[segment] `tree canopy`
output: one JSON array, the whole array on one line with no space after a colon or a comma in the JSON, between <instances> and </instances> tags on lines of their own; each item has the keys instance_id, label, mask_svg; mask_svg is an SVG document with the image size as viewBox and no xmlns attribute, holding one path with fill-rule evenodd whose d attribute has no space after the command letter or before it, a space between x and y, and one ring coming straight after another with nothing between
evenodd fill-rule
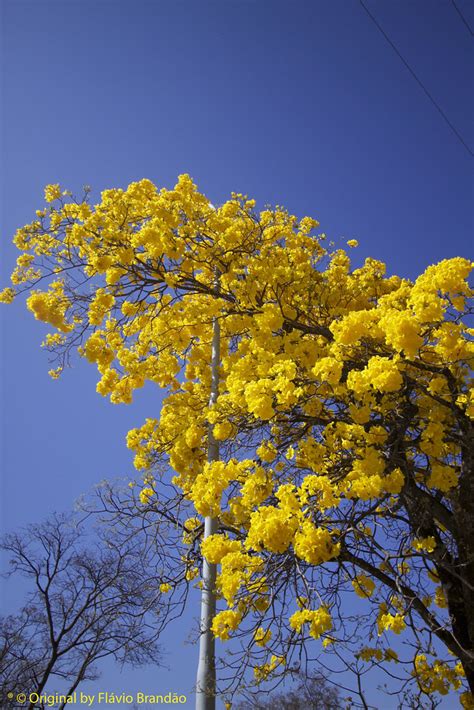
<instances>
[{"instance_id":1,"label":"tree canopy","mask_svg":"<svg viewBox=\"0 0 474 710\"><path fill-rule=\"evenodd\" d=\"M99 204L91 205L88 190L77 200L57 185L46 187L46 204L34 221L17 231L14 242L21 252L3 302L27 291L27 309L53 327L43 343L55 360L51 375L58 378L75 351L99 368L98 392L115 403L131 403L134 391L149 381L167 390L160 414L127 434L137 469L144 471L141 504L153 508L170 477L178 495L196 510L184 523L185 540L196 553L185 558L187 580L199 575L199 554L220 567L216 587L223 606L213 620L213 631L223 642L234 636L226 692L240 686L250 665L257 683L303 666L308 657L354 671L359 681L374 664L385 668L401 693L424 701L458 689L463 707L473 707L474 673L474 510L472 358L470 260L458 256L430 266L415 281L386 274L386 265L372 258L353 269L347 249L332 249L311 217L297 218L281 207L256 210L255 201L239 193L215 207L185 174L173 189L157 189L148 179L103 192ZM212 328L215 318L220 323L221 353L219 396L209 407ZM209 428L220 443L221 461L205 461ZM218 532L201 543L203 515L218 519ZM347 241L349 250L358 247L356 240Z\"/></svg>"}]
</instances>

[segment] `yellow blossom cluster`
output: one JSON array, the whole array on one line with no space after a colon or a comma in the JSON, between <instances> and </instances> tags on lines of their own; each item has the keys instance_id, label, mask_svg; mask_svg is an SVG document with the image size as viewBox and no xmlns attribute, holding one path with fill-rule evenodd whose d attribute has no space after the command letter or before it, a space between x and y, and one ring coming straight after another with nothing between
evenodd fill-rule
<instances>
[{"instance_id":1,"label":"yellow blossom cluster","mask_svg":"<svg viewBox=\"0 0 474 710\"><path fill-rule=\"evenodd\" d=\"M369 598L373 593L375 588L375 584L373 580L369 577L363 574L358 574L352 581L352 585L357 595L363 598Z\"/></svg>"},{"instance_id":2,"label":"yellow blossom cluster","mask_svg":"<svg viewBox=\"0 0 474 710\"><path fill-rule=\"evenodd\" d=\"M290 618L290 625L297 633L301 632L304 625L309 623L309 633L313 638L318 639L324 633L332 629L332 621L330 613L326 607L321 607L315 610L303 609L294 613Z\"/></svg>"},{"instance_id":3,"label":"yellow blossom cluster","mask_svg":"<svg viewBox=\"0 0 474 710\"><path fill-rule=\"evenodd\" d=\"M270 662L259 665L254 666L254 674L256 682L260 683L264 681L280 666L284 666L286 663L286 658L283 656L271 655Z\"/></svg>"},{"instance_id":4,"label":"yellow blossom cluster","mask_svg":"<svg viewBox=\"0 0 474 710\"><path fill-rule=\"evenodd\" d=\"M387 605L383 602L380 606L379 613L377 620L377 626L379 635L388 630L392 631L396 634L400 634L406 627L405 617L403 613L399 613L393 614L387 611Z\"/></svg>"},{"instance_id":5,"label":"yellow blossom cluster","mask_svg":"<svg viewBox=\"0 0 474 710\"><path fill-rule=\"evenodd\" d=\"M433 552L436 546L436 542L433 536L430 536L426 538L418 538L413 540L413 548L418 551L422 551Z\"/></svg>"},{"instance_id":6,"label":"yellow blossom cluster","mask_svg":"<svg viewBox=\"0 0 474 710\"><path fill-rule=\"evenodd\" d=\"M183 532L182 539L184 544L192 544L195 540L198 534L199 529L202 527L202 521L197 517L191 517L184 521L183 526Z\"/></svg>"},{"instance_id":7,"label":"yellow blossom cluster","mask_svg":"<svg viewBox=\"0 0 474 710\"><path fill-rule=\"evenodd\" d=\"M73 329L74 325L66 321L66 312L71 303L64 294L64 285L62 281L57 280L52 283L48 292L32 291L27 301L27 306L33 313L36 319L49 323L61 331L66 333Z\"/></svg>"},{"instance_id":8,"label":"yellow blossom cluster","mask_svg":"<svg viewBox=\"0 0 474 710\"><path fill-rule=\"evenodd\" d=\"M154 494L154 492L153 488L149 487L145 487L140 491L139 495L139 499L142 504L147 504L151 498Z\"/></svg>"},{"instance_id":9,"label":"yellow blossom cluster","mask_svg":"<svg viewBox=\"0 0 474 710\"><path fill-rule=\"evenodd\" d=\"M241 620L241 616L238 611L230 610L226 610L218 613L214 618L212 624L212 630L215 636L223 640L229 640L231 632L237 629Z\"/></svg>"},{"instance_id":10,"label":"yellow blossom cluster","mask_svg":"<svg viewBox=\"0 0 474 710\"><path fill-rule=\"evenodd\" d=\"M268 644L272 637L272 633L270 629L266 629L266 630L261 627L259 627L255 633L254 637L256 644L263 647Z\"/></svg>"},{"instance_id":11,"label":"yellow blossom cluster","mask_svg":"<svg viewBox=\"0 0 474 710\"><path fill-rule=\"evenodd\" d=\"M339 543L335 543L331 534L327 529L315 526L311 521L305 520L295 535L294 544L294 549L297 556L312 565L318 565L335 557L339 554L340 548Z\"/></svg>"},{"instance_id":12,"label":"yellow blossom cluster","mask_svg":"<svg viewBox=\"0 0 474 710\"><path fill-rule=\"evenodd\" d=\"M465 675L460 662L453 667L441 661L437 660L430 664L425 654L418 654L414 660L414 674L419 685L425 693L431 694L437 692L443 695L447 695L451 688L457 689L460 688L462 680Z\"/></svg>"}]
</instances>

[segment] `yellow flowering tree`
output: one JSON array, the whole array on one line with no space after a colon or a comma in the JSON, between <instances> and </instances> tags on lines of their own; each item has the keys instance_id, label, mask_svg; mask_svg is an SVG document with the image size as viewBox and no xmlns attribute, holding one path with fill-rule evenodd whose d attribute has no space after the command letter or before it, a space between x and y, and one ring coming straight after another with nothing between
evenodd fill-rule
<instances>
[{"instance_id":1,"label":"yellow flowering tree","mask_svg":"<svg viewBox=\"0 0 474 710\"><path fill-rule=\"evenodd\" d=\"M53 328L43 343L56 361L51 376L59 377L74 350L98 368L97 391L115 403L131 403L134 390L150 382L167 391L160 413L127 435L137 469L156 473L155 489L170 482L195 511L184 525L186 542L218 568L216 588L224 608L213 619L213 633L221 639L242 638L246 651L236 649L234 683L240 684L249 665L258 682L302 664L302 649L343 665L360 676L373 665L388 667L392 676L421 697L458 690L464 707L471 707L474 684L474 509L472 360L474 331L469 326L472 293L467 280L473 264L461 256L428 267L415 281L387 275L384 264L371 258L354 270L346 249L329 250L314 218L297 219L281 207L256 212L254 201L239 193L215 208L185 174L172 189L157 189L148 179L102 193L99 204L90 204L88 191L80 201L56 185L46 187L46 207L14 236L20 253L4 303L26 291L29 311ZM219 397L210 405L212 333L215 321L220 325ZM208 431L220 443L221 461L207 461ZM204 516L217 520L217 532L201 543ZM147 481L139 497L143 505L152 507L155 490ZM399 654L391 647L396 634L402 634Z\"/></svg>"}]
</instances>

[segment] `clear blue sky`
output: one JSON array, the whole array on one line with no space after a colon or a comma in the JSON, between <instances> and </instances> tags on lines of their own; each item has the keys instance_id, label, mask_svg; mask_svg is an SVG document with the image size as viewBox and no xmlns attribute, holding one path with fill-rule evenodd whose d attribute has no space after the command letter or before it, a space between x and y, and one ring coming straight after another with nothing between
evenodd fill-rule
<instances>
[{"instance_id":1,"label":"clear blue sky","mask_svg":"<svg viewBox=\"0 0 474 710\"><path fill-rule=\"evenodd\" d=\"M245 192L263 203L284 204L292 213L318 217L322 230L335 240L358 238L357 260L372 256L387 261L389 271L413 278L429 264L454 255L472 256L473 198L473 160L356 0L179 2L91 0L2 0L2 282L5 286L16 254L10 242L15 229L30 220L41 205L43 185L54 181L74 190L89 183L95 192L145 177L171 187L179 173L189 172L214 204L226 199L232 190ZM142 391L132 406L115 407L95 393L96 374L89 365L80 362L57 383L48 378L47 354L38 347L45 329L19 303L1 309L2 337L2 529L43 519L50 511L68 509L74 500L101 479L130 473L132 460L123 444L126 431L159 411L157 391ZM474 152L473 91L473 39L450 0L365 0L368 7ZM139 671L120 676L109 666L98 689L159 692L164 687L186 693L194 681L195 648L182 645L192 614L167 641L173 672ZM457 5L474 29L474 3L457 0ZM10 608L16 594L8 587L5 604Z\"/></svg>"}]
</instances>

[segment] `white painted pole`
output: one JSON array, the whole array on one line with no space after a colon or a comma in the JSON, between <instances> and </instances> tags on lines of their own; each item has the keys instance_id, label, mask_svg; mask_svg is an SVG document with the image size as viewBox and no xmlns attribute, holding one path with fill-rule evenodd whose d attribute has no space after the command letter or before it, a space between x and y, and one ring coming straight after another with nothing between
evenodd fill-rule
<instances>
[{"instance_id":1,"label":"white painted pole","mask_svg":"<svg viewBox=\"0 0 474 710\"><path fill-rule=\"evenodd\" d=\"M216 683L215 660L215 642L211 627L212 622L216 609L215 589L216 575L216 565L209 563L203 558L200 626L199 657L196 688L196 710L215 710L216 703L215 696ZM218 395L220 354L220 326L217 316L213 321L213 333L211 363L211 387L209 407L216 403ZM213 436L212 425L209 425L208 438L208 462L219 461L219 445ZM217 532L217 519L209 517L205 517L204 539Z\"/></svg>"}]
</instances>

